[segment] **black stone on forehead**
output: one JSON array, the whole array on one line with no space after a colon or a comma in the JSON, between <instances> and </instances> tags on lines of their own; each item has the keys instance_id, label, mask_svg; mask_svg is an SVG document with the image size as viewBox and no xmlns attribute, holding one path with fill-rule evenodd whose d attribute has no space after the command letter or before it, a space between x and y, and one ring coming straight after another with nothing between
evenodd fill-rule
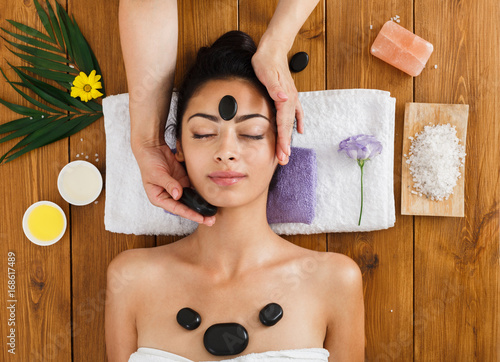
<instances>
[{"instance_id":1,"label":"black stone on forehead","mask_svg":"<svg viewBox=\"0 0 500 362\"><path fill-rule=\"evenodd\" d=\"M221 100L219 104L219 113L222 119L226 120L227 121L231 120L236 114L237 110L237 103L234 97L233 97L229 95L225 95Z\"/></svg>"}]
</instances>

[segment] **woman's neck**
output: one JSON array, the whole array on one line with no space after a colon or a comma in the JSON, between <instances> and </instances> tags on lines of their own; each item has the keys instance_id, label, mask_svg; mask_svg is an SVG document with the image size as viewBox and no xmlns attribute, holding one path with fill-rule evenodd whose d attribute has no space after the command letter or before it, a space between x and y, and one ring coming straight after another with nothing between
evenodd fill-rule
<instances>
[{"instance_id":1,"label":"woman's neck","mask_svg":"<svg viewBox=\"0 0 500 362\"><path fill-rule=\"evenodd\" d=\"M206 269L213 277L215 281L229 281L255 268L267 263L275 257L277 250L277 246L284 241L274 233L268 224L266 215L267 193L265 197L259 198L250 204L235 208L223 208L218 211L215 224L211 226L200 224L196 231L188 237L192 243L190 247L197 263Z\"/></svg>"}]
</instances>

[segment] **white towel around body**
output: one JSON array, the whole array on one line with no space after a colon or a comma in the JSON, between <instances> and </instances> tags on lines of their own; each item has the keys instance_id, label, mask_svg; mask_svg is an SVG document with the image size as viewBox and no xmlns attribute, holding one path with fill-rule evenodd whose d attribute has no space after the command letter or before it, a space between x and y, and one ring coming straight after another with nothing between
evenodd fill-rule
<instances>
[{"instance_id":1,"label":"white towel around body","mask_svg":"<svg viewBox=\"0 0 500 362\"><path fill-rule=\"evenodd\" d=\"M395 107L396 100L387 91L368 89L348 89L307 92L298 93L305 115L305 134L294 133L292 146L315 149L317 162L317 180L315 218L311 224L292 223L270 224L275 233L286 235L379 230L395 226L395 206L393 185ZM184 235L193 232L198 223L167 213L150 203L144 190L139 169L130 147L130 122L127 93L103 98L103 104L106 138L106 172L105 229L112 232L129 234L168 235ZM337 153L339 143L344 139L359 134L372 134L383 144L382 153L364 165L364 197L362 222L358 227L358 219L361 200L360 183L360 169L356 162L342 153ZM170 115L167 124L173 121ZM171 110L176 105L173 100ZM166 139L170 145L172 140Z\"/></svg>"},{"instance_id":2,"label":"white towel around body","mask_svg":"<svg viewBox=\"0 0 500 362\"><path fill-rule=\"evenodd\" d=\"M285 350L254 353L250 353L233 358L220 360L222 361L235 362L262 362L266 361L279 362L287 362L291 361L302 362L327 362L330 354L328 350L324 348L303 348L301 349L291 349ZM195 362L192 360L173 353L153 348L147 348L141 347L131 355L128 362ZM199 361L202 362L209 362L207 361Z\"/></svg>"}]
</instances>

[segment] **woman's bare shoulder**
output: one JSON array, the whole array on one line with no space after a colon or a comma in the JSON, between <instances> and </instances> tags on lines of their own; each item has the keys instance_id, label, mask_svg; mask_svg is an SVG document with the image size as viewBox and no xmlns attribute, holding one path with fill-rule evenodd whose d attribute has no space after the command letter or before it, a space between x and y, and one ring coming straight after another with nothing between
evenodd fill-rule
<instances>
[{"instance_id":1,"label":"woman's bare shoulder","mask_svg":"<svg viewBox=\"0 0 500 362\"><path fill-rule=\"evenodd\" d=\"M363 299L363 290L362 273L357 263L349 257L343 254L331 252L326 252L322 259L323 260L317 274L319 283L322 287L322 299L324 300L325 314L330 325L339 315L346 311L346 306L354 303L358 305L357 301Z\"/></svg>"},{"instance_id":2,"label":"woman's bare shoulder","mask_svg":"<svg viewBox=\"0 0 500 362\"><path fill-rule=\"evenodd\" d=\"M355 261L348 256L340 253L332 252L319 251L296 246L292 244L291 247L293 247L302 263L310 264L309 268L317 269L320 277L328 276L330 280L334 280L340 282L349 282L361 276L360 268Z\"/></svg>"},{"instance_id":3,"label":"woman's bare shoulder","mask_svg":"<svg viewBox=\"0 0 500 362\"><path fill-rule=\"evenodd\" d=\"M328 280L330 281L329 285L337 290L344 289L347 293L350 290L358 288L362 282L362 278L361 271L357 263L353 259L346 255L339 253L331 252L327 252L327 257L324 257L323 270L327 276L329 276Z\"/></svg>"},{"instance_id":4,"label":"woman's bare shoulder","mask_svg":"<svg viewBox=\"0 0 500 362\"><path fill-rule=\"evenodd\" d=\"M113 277L120 276L130 281L141 280L146 275L150 274L160 267L166 265L165 261L169 256L170 244L149 248L140 248L130 249L123 251L113 258L108 267L108 277Z\"/></svg>"},{"instance_id":5,"label":"woman's bare shoulder","mask_svg":"<svg viewBox=\"0 0 500 362\"><path fill-rule=\"evenodd\" d=\"M108 270L111 269L116 271L121 270L130 270L141 269L146 263L148 256L151 252L149 248L138 248L132 249L125 250L121 252L113 258L108 267Z\"/></svg>"}]
</instances>

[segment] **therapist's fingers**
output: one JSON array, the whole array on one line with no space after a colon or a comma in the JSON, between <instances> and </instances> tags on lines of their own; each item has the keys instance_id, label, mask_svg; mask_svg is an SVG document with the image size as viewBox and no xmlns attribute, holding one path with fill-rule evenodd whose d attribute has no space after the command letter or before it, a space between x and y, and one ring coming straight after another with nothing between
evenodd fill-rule
<instances>
[{"instance_id":1,"label":"therapist's fingers","mask_svg":"<svg viewBox=\"0 0 500 362\"><path fill-rule=\"evenodd\" d=\"M300 100L297 99L295 112L295 116L297 124L296 123L297 128L297 132L303 134L304 132L304 113Z\"/></svg>"},{"instance_id":2,"label":"therapist's fingers","mask_svg":"<svg viewBox=\"0 0 500 362\"><path fill-rule=\"evenodd\" d=\"M285 102L275 102L277 111L276 116L277 131L277 135L276 154L281 165L287 164L291 153L291 137L293 130L295 115L295 107L290 100Z\"/></svg>"},{"instance_id":3,"label":"therapist's fingers","mask_svg":"<svg viewBox=\"0 0 500 362\"><path fill-rule=\"evenodd\" d=\"M277 135L276 155L281 165L286 164L291 153L291 137L294 127L296 116L298 123L298 128L303 134L303 111L298 98L298 93L289 69L287 60L286 53L273 52L265 48L260 48L252 58L252 65L257 76L260 81L266 88L270 96L275 102L276 113Z\"/></svg>"},{"instance_id":4,"label":"therapist's fingers","mask_svg":"<svg viewBox=\"0 0 500 362\"><path fill-rule=\"evenodd\" d=\"M283 93L286 93L288 99L285 101L275 101L276 111L277 109L276 120L278 133L276 149L278 158L281 165L288 163L291 152L291 137L294 129L295 121L297 119L297 131L303 132L303 112L302 107L298 98L298 94L295 85L287 68L285 75L280 77L280 81L283 85ZM280 158L279 154L285 154L287 158Z\"/></svg>"},{"instance_id":5,"label":"therapist's fingers","mask_svg":"<svg viewBox=\"0 0 500 362\"><path fill-rule=\"evenodd\" d=\"M134 153L137 161L140 168L143 185L149 200L155 206L160 207L169 212L199 223L201 223L211 226L215 221L215 217L205 217L178 201L182 194L183 187L189 187L190 183L185 170L179 162L175 158L170 149L167 145L153 147L148 147Z\"/></svg>"},{"instance_id":6,"label":"therapist's fingers","mask_svg":"<svg viewBox=\"0 0 500 362\"><path fill-rule=\"evenodd\" d=\"M167 194L165 190L157 196L157 200L158 206L174 214L182 217L196 222L202 224L209 226L213 225L215 222L215 216L210 217L201 215L180 202L175 200Z\"/></svg>"}]
</instances>

